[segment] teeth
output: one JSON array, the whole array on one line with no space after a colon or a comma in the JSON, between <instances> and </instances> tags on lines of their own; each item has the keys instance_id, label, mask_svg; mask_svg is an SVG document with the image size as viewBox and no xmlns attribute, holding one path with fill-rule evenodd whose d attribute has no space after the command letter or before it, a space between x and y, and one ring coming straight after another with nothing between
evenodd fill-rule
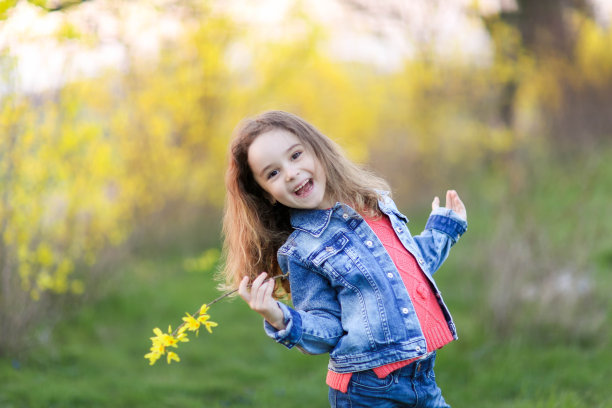
<instances>
[{"instance_id":1,"label":"teeth","mask_svg":"<svg viewBox=\"0 0 612 408\"><path fill-rule=\"evenodd\" d=\"M298 191L306 185L310 180L311 179L308 179L306 180L300 185L296 188L294 189L294 193Z\"/></svg>"}]
</instances>

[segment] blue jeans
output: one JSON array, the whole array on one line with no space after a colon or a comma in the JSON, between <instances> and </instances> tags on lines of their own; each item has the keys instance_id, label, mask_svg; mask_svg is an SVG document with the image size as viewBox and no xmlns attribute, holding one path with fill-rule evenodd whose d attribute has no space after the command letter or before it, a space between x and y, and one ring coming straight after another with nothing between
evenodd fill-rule
<instances>
[{"instance_id":1,"label":"blue jeans","mask_svg":"<svg viewBox=\"0 0 612 408\"><path fill-rule=\"evenodd\" d=\"M332 408L396 408L403 407L436 408L450 407L442 397L440 388L436 385L434 371L435 353L429 357L411 364L393 372L383 379L379 379L372 370L363 371L354 373L349 384L347 393L343 393L330 387L329 400Z\"/></svg>"}]
</instances>

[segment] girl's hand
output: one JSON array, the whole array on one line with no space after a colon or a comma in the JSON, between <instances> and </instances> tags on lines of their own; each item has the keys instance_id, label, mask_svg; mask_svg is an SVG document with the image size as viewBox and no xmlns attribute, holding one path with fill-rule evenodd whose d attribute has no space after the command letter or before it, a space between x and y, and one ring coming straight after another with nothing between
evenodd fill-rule
<instances>
[{"instance_id":1,"label":"girl's hand","mask_svg":"<svg viewBox=\"0 0 612 408\"><path fill-rule=\"evenodd\" d=\"M463 203L455 190L447 190L446 195L446 202L445 207L454 211L458 216L464 220L467 220L467 216L466 209ZM436 196L432 203L432 210L439 208L440 199Z\"/></svg>"},{"instance_id":2,"label":"girl's hand","mask_svg":"<svg viewBox=\"0 0 612 408\"><path fill-rule=\"evenodd\" d=\"M263 272L254 280L249 290L248 284L250 279L246 275L240 283L238 291L239 295L247 302L250 308L258 313L274 327L278 330L283 330L285 326L283 313L277 303L272 296L274 285L274 280L266 280L268 274Z\"/></svg>"}]
</instances>

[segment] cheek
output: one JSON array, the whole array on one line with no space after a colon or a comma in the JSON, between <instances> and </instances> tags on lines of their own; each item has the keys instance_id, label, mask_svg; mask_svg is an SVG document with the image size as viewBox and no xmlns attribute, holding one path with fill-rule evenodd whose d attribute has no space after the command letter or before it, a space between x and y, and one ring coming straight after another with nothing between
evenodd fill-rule
<instances>
[{"instance_id":1,"label":"cheek","mask_svg":"<svg viewBox=\"0 0 612 408\"><path fill-rule=\"evenodd\" d=\"M257 178L251 173L251 175L248 179L247 183L249 184L249 190L254 193L261 198L269 202L272 195L268 188L266 188L266 184Z\"/></svg>"},{"instance_id":2,"label":"cheek","mask_svg":"<svg viewBox=\"0 0 612 408\"><path fill-rule=\"evenodd\" d=\"M320 182L325 184L327 180L326 173L324 167L318 162L316 162L314 163L315 167L315 173L319 179Z\"/></svg>"},{"instance_id":3,"label":"cheek","mask_svg":"<svg viewBox=\"0 0 612 408\"><path fill-rule=\"evenodd\" d=\"M267 188L262 187L267 194L276 199L278 199L282 194L281 186L275 183L271 183L273 184L267 186Z\"/></svg>"}]
</instances>

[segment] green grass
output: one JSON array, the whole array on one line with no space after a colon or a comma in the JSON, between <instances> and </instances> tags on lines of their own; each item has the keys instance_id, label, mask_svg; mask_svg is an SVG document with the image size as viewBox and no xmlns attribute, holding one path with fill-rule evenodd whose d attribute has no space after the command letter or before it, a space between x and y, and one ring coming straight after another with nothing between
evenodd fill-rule
<instances>
[{"instance_id":1,"label":"green grass","mask_svg":"<svg viewBox=\"0 0 612 408\"><path fill-rule=\"evenodd\" d=\"M278 346L264 335L259 318L240 301L225 301L215 304L210 311L211 317L220 324L212 335L204 331L178 349L182 362L169 365L161 360L152 368L143 357L149 346L153 327L176 326L186 311L193 312L201 303L213 299L217 294L209 274L195 274L182 271L182 258L171 256L131 260L114 281L115 291L94 304L82 307L53 329L52 336L37 349L31 350L21 358L7 358L0 360L0 407L214 407L320 406L326 404L326 392L322 386L325 376L326 359L322 356L311 358ZM38 333L48 332L50 328L41 328Z\"/></svg>"},{"instance_id":2,"label":"green grass","mask_svg":"<svg viewBox=\"0 0 612 408\"><path fill-rule=\"evenodd\" d=\"M0 407L322 407L327 405L327 389L324 383L327 358L323 356L305 356L295 350L287 350L267 338L262 330L260 319L239 300L216 303L209 312L219 325L212 335L204 332L178 348L182 361L169 366L161 360L152 368L144 358L153 327L177 323L184 312L194 310L201 303L217 296L210 274L195 274L182 271L182 257L163 254L157 257L137 258L128 262L113 283L115 290L97 303L81 307L49 333L49 328L40 328L42 346L25 354L23 358L6 358L0 361ZM574 345L539 346L530 342L500 343L482 336L482 324L472 322L480 305L464 300L455 313L462 338L440 352L436 370L438 381L448 401L455 407L612 407L608 380L612 375L612 349L604 346L585 348ZM443 272L450 276L457 263L450 262ZM447 285L440 274L441 286Z\"/></svg>"},{"instance_id":3,"label":"green grass","mask_svg":"<svg viewBox=\"0 0 612 408\"><path fill-rule=\"evenodd\" d=\"M261 319L240 300L218 302L210 310L211 318L219 324L212 335L204 331L178 349L182 362L168 366L163 360L151 368L143 356L148 350L153 327L177 326L185 312L192 312L201 304L218 296L211 274L187 272L183 268L184 257L195 253L179 254L177 245L165 251L143 251L129 259L105 283L107 295L97 301L75 306L59 324L43 323L33 335L36 347L0 359L0 408L73 407L327 407L326 356L307 356L276 344L264 334ZM611 407L612 349L609 343L609 330L602 331L602 337L586 341L579 341L554 332L542 337L543 328L537 327L537 334L525 330L529 325L503 336L493 334L487 300L487 285L491 282L483 253L496 219L496 205L475 205L482 183L464 194L469 198L470 229L436 277L457 324L460 340L445 347L438 355L435 375L446 399L453 407L552 408L583 408ZM586 159L563 171L553 169L524 194L518 214L530 213L543 220L553 245L563 245L563 238L574 243L570 230L583 242L598 294L602 296L603 302L593 304L605 308L606 328L612 323L612 304L608 295L612 289L610 223L605 208L611 196L612 152L585 167ZM415 231L423 224L416 214L409 225ZM563 176L557 187L553 185L557 175Z\"/></svg>"}]
</instances>

